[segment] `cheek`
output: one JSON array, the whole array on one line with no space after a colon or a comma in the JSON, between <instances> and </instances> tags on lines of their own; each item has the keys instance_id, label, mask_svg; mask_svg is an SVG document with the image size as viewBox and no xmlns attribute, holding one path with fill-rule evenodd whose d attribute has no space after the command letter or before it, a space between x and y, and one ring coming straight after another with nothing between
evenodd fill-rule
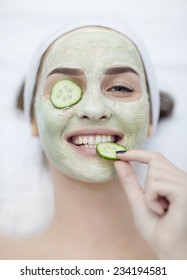
<instances>
[{"instance_id":1,"label":"cheek","mask_svg":"<svg viewBox=\"0 0 187 280\"><path fill-rule=\"evenodd\" d=\"M45 141L52 141L52 139L60 139L63 132L68 124L70 119L74 113L72 108L65 110L61 110L55 109L50 100L47 100L43 97L41 97L36 100L35 107L35 111L38 128L40 137Z\"/></svg>"},{"instance_id":2,"label":"cheek","mask_svg":"<svg viewBox=\"0 0 187 280\"><path fill-rule=\"evenodd\" d=\"M126 145L128 149L136 148L140 148L143 144L147 135L147 133L149 122L149 103L146 97L143 97L142 99L136 102L126 103L115 103L114 112L115 110L115 117L119 124L122 131L124 132L125 136L124 141L124 145Z\"/></svg>"}]
</instances>

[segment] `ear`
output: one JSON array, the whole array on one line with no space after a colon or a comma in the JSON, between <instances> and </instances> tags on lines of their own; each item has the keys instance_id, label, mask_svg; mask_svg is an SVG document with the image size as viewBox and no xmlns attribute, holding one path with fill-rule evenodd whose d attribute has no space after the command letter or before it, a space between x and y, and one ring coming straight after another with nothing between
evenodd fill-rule
<instances>
[{"instance_id":1,"label":"ear","mask_svg":"<svg viewBox=\"0 0 187 280\"><path fill-rule=\"evenodd\" d=\"M151 137L153 134L153 127L151 123L150 123L148 127L147 134L148 137Z\"/></svg>"},{"instance_id":2,"label":"ear","mask_svg":"<svg viewBox=\"0 0 187 280\"><path fill-rule=\"evenodd\" d=\"M35 116L32 118L32 136L34 137L38 137L39 136L37 124Z\"/></svg>"},{"instance_id":3,"label":"ear","mask_svg":"<svg viewBox=\"0 0 187 280\"><path fill-rule=\"evenodd\" d=\"M151 137L153 134L153 129L152 118L151 111L150 109L149 116L149 124L147 130L147 137Z\"/></svg>"}]
</instances>

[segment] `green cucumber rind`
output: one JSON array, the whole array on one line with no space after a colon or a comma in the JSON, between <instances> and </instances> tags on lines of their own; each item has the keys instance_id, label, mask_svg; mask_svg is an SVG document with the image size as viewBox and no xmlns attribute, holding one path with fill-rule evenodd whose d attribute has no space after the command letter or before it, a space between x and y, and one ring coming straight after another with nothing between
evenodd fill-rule
<instances>
[{"instance_id":1,"label":"green cucumber rind","mask_svg":"<svg viewBox=\"0 0 187 280\"><path fill-rule=\"evenodd\" d=\"M107 142L105 143L103 142L96 145L96 151L99 155L101 157L105 159L112 160L117 160L117 158L116 153L114 157L111 157L107 156L101 152L103 151L99 150L101 149L100 147L104 145L112 145L119 148L120 149L115 150L117 151L118 150L122 150L127 151L126 147L123 146L119 144Z\"/></svg>"},{"instance_id":2,"label":"green cucumber rind","mask_svg":"<svg viewBox=\"0 0 187 280\"><path fill-rule=\"evenodd\" d=\"M69 104L71 105L62 106L58 106L54 104L52 100L51 101L53 105L56 109L63 109L71 107L71 106L76 105L82 98L82 94L79 100L78 98L78 100L74 103Z\"/></svg>"},{"instance_id":3,"label":"green cucumber rind","mask_svg":"<svg viewBox=\"0 0 187 280\"><path fill-rule=\"evenodd\" d=\"M67 105L59 105L54 101L56 97L55 96L56 92L55 94L52 89L50 96L50 100L54 107L58 109L62 109L70 107L76 104L82 99L83 93L80 87L78 86L80 85L75 84L76 86L80 88L80 93L79 98L75 99L75 100L73 103L72 101L68 103L65 104ZM68 79L64 79L66 80L62 80L64 81L72 83L74 83L74 82ZM58 81L52 86L54 87L57 82L61 82L59 81Z\"/></svg>"}]
</instances>

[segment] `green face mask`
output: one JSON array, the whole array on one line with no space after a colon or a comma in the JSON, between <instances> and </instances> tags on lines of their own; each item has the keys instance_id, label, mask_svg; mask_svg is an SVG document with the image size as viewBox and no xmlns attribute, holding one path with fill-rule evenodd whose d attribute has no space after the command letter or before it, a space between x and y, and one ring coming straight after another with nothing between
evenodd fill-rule
<instances>
[{"instance_id":1,"label":"green face mask","mask_svg":"<svg viewBox=\"0 0 187 280\"><path fill-rule=\"evenodd\" d=\"M112 162L101 158L96 154L95 145L100 142L117 142L129 149L140 148L144 142L146 137L149 123L149 104L143 67L140 57L136 48L129 39L118 33L112 30L98 27L88 27L75 30L61 37L52 44L45 57L40 72L40 77L35 102L35 113L40 137L43 148L47 156L60 171L78 180L96 183L97 182L106 182L111 180L115 177L115 173ZM82 93L81 98L74 104L65 108L56 108L51 100L51 93L55 83L63 83L64 79L72 82L79 87Z\"/></svg>"}]
</instances>

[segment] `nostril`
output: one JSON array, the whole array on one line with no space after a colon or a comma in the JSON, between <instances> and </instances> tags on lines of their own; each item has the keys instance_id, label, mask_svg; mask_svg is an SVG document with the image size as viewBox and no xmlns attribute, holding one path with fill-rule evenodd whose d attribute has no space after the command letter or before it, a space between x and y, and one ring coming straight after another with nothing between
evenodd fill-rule
<instances>
[{"instance_id":1,"label":"nostril","mask_svg":"<svg viewBox=\"0 0 187 280\"><path fill-rule=\"evenodd\" d=\"M100 117L100 119L108 119L108 117L107 116L104 116Z\"/></svg>"},{"instance_id":2,"label":"nostril","mask_svg":"<svg viewBox=\"0 0 187 280\"><path fill-rule=\"evenodd\" d=\"M107 108L100 103L101 104L92 104L92 106L89 106L89 104L81 104L78 109L77 108L76 114L78 118L84 120L95 120L93 121L104 120L109 119L111 117L111 113L108 108Z\"/></svg>"},{"instance_id":3,"label":"nostril","mask_svg":"<svg viewBox=\"0 0 187 280\"><path fill-rule=\"evenodd\" d=\"M101 120L104 119L108 119L108 116L104 116L106 115L100 117L96 117L92 115L92 116L83 115L82 117L81 115L81 119L95 119L96 118Z\"/></svg>"},{"instance_id":4,"label":"nostril","mask_svg":"<svg viewBox=\"0 0 187 280\"><path fill-rule=\"evenodd\" d=\"M85 115L84 115L80 118L85 119L89 119L89 117Z\"/></svg>"}]
</instances>

